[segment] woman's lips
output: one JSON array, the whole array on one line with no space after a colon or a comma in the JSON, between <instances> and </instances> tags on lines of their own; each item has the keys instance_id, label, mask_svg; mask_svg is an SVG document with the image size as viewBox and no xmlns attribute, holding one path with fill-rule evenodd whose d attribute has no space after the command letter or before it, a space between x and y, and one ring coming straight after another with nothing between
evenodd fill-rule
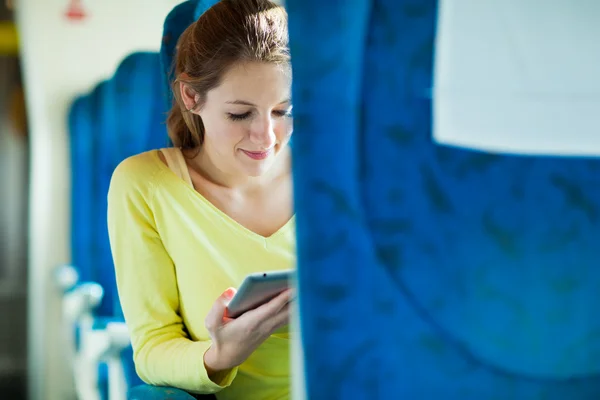
<instances>
[{"instance_id":1,"label":"woman's lips","mask_svg":"<svg viewBox=\"0 0 600 400\"><path fill-rule=\"evenodd\" d=\"M271 149L267 151L258 151L258 152L242 150L247 156L255 160L261 160L265 159L272 153L272 149Z\"/></svg>"}]
</instances>

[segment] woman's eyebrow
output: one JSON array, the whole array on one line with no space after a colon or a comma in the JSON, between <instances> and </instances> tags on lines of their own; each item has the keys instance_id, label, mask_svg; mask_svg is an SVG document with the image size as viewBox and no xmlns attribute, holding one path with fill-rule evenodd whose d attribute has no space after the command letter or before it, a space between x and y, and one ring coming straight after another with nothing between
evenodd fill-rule
<instances>
[{"instance_id":1,"label":"woman's eyebrow","mask_svg":"<svg viewBox=\"0 0 600 400\"><path fill-rule=\"evenodd\" d=\"M235 101L230 101L226 102L227 104L244 105L256 107L256 105L250 102L249 102L242 100L233 100Z\"/></svg>"},{"instance_id":2,"label":"woman's eyebrow","mask_svg":"<svg viewBox=\"0 0 600 400\"><path fill-rule=\"evenodd\" d=\"M233 100L235 101L230 101L226 102L226 104L243 105L255 107L257 107L256 105L250 102L242 100ZM291 101L291 99L286 99L277 104L280 105Z\"/></svg>"}]
</instances>

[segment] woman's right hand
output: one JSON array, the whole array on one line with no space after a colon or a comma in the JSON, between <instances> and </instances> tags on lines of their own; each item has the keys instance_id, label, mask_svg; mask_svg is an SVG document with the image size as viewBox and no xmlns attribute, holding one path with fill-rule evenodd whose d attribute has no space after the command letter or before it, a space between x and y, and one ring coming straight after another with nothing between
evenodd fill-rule
<instances>
[{"instance_id":1,"label":"woman's right hand","mask_svg":"<svg viewBox=\"0 0 600 400\"><path fill-rule=\"evenodd\" d=\"M234 319L226 317L226 306L236 293L236 289L230 288L217 299L205 320L205 324L212 340L212 345L204 356L204 363L210 376L218 372L227 370L240 365L272 334L280 328L289 323L289 304L293 295L293 289L288 289L267 303L253 310L249 311Z\"/></svg>"}]
</instances>

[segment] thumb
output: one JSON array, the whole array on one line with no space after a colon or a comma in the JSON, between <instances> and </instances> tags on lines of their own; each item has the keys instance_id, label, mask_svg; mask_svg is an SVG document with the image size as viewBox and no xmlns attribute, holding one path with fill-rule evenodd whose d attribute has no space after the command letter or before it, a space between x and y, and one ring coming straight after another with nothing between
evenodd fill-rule
<instances>
[{"instance_id":1,"label":"thumb","mask_svg":"<svg viewBox=\"0 0 600 400\"><path fill-rule=\"evenodd\" d=\"M227 322L223 320L226 318L226 309L227 305L233 297L237 291L233 288L229 288L224 292L217 298L207 316L206 320L208 324L212 327L217 327L221 326L225 322Z\"/></svg>"}]
</instances>

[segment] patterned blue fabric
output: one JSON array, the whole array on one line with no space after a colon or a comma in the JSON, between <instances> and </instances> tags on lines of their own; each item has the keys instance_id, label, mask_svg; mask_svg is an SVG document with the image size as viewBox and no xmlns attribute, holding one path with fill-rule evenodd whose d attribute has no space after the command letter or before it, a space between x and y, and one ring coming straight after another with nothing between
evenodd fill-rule
<instances>
[{"instance_id":1,"label":"patterned blue fabric","mask_svg":"<svg viewBox=\"0 0 600 400\"><path fill-rule=\"evenodd\" d=\"M301 321L304 341L308 399L364 398L447 399L600 399L600 321L596 310L600 300L600 247L596 242L600 234L600 161L595 158L520 156L484 153L432 143L432 103L427 94L431 92L437 3L433 0L356 0L349 3L287 0L294 78L293 88L295 123L294 170L297 219Z\"/></svg>"}]
</instances>

